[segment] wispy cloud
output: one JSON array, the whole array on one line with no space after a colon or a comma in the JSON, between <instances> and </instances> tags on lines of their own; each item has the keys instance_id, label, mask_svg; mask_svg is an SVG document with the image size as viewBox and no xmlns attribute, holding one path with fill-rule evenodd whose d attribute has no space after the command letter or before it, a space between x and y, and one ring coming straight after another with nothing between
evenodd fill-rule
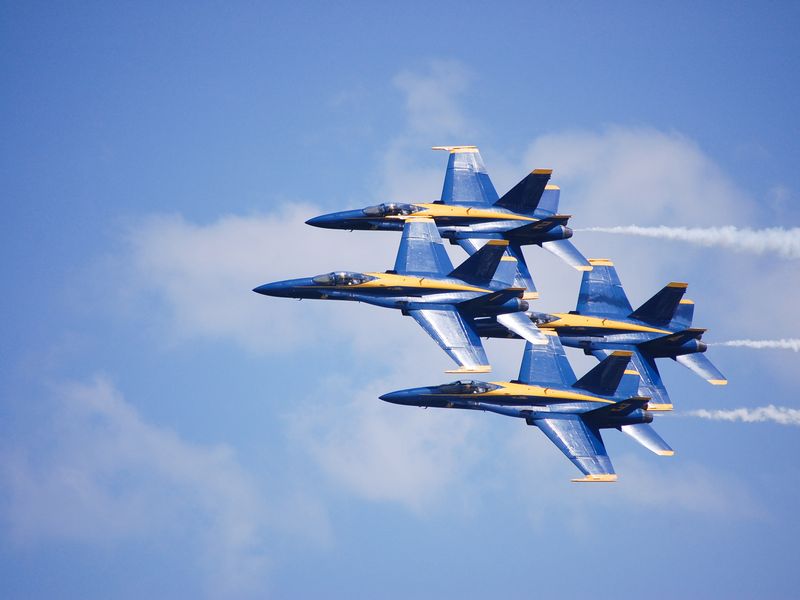
<instances>
[{"instance_id":1,"label":"wispy cloud","mask_svg":"<svg viewBox=\"0 0 800 600\"><path fill-rule=\"evenodd\" d=\"M47 403L52 419L41 424L37 434L45 443L32 442L0 452L0 478L5 497L2 516L17 542L33 544L58 539L93 544L104 544L143 538L160 540L187 539L194 550L188 558L199 561L208 575L208 584L222 595L231 595L249 589L262 579L269 564L265 548L265 526L268 514L257 485L240 465L231 449L223 445L204 445L188 442L171 430L146 422L109 382L101 378L86 384L69 384L58 387L52 404Z\"/></svg>"},{"instance_id":2,"label":"wispy cloud","mask_svg":"<svg viewBox=\"0 0 800 600\"><path fill-rule=\"evenodd\" d=\"M754 408L741 408L726 410L713 410L701 409L685 413L686 415L712 420L725 421L737 421L750 423L761 422L772 422L784 425L791 425L800 426L800 409L796 409L784 407L779 407L772 405Z\"/></svg>"},{"instance_id":3,"label":"wispy cloud","mask_svg":"<svg viewBox=\"0 0 800 600\"><path fill-rule=\"evenodd\" d=\"M800 352L800 339L793 339L761 340L755 340L745 339L725 341L723 342L709 343L709 345L733 347L743 347L755 349L781 349L792 350L796 352Z\"/></svg>"},{"instance_id":4,"label":"wispy cloud","mask_svg":"<svg viewBox=\"0 0 800 600\"><path fill-rule=\"evenodd\" d=\"M761 229L738 228L733 226L698 228L660 226L654 227L631 226L599 227L582 228L577 231L633 235L638 236L680 241L706 247L718 246L738 251L759 254L769 253L792 259L800 258L800 228L785 229L780 227Z\"/></svg>"}]
</instances>

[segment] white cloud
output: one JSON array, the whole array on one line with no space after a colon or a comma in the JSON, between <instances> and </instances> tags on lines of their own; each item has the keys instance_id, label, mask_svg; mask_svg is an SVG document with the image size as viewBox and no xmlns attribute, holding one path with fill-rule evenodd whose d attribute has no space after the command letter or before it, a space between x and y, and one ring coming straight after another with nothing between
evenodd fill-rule
<instances>
[{"instance_id":1,"label":"white cloud","mask_svg":"<svg viewBox=\"0 0 800 600\"><path fill-rule=\"evenodd\" d=\"M13 538L22 544L46 543L54 539L101 545L140 539L154 540L159 549L170 540L184 540L207 576L210 594L228 596L248 591L263 580L269 562L266 552L265 526L269 516L257 485L239 464L231 448L221 445L209 446L188 442L170 430L147 423L106 380L99 378L90 383L64 385L57 389L49 420L38 425L32 440L0 454L0 480L7 498L2 515Z\"/></svg>"},{"instance_id":2,"label":"white cloud","mask_svg":"<svg viewBox=\"0 0 800 600\"><path fill-rule=\"evenodd\" d=\"M711 420L728 421L738 421L747 423L764 422L772 422L784 425L791 425L800 426L800 409L796 409L784 407L779 407L772 405L754 408L741 408L726 410L712 410L702 409L686 412L687 415Z\"/></svg>"},{"instance_id":3,"label":"white cloud","mask_svg":"<svg viewBox=\"0 0 800 600\"><path fill-rule=\"evenodd\" d=\"M463 488L463 480L480 458L478 419L459 411L449 411L392 405L378 399L379 395L399 388L401 381L409 386L408 376L396 373L390 378L374 381L330 379L310 394L310 399L290 414L293 436L332 481L349 492L369 500L394 502L420 514L435 513L445 499L453 497L453 488ZM450 509L459 503L447 500Z\"/></svg>"},{"instance_id":4,"label":"white cloud","mask_svg":"<svg viewBox=\"0 0 800 600\"><path fill-rule=\"evenodd\" d=\"M526 515L535 525L544 525L543 521L558 513L577 533L593 531L598 508L614 509L624 505L630 513L652 511L702 514L708 517L724 519L735 517L759 518L762 512L749 490L736 478L679 457L659 457L637 447L630 452L610 452L619 480L609 484L572 483L571 479L580 475L567 458L534 427L522 427L510 436L502 454L516 458L510 465L513 469L513 482L528 499ZM615 430L610 429L603 432L607 445L613 450Z\"/></svg>"}]
</instances>

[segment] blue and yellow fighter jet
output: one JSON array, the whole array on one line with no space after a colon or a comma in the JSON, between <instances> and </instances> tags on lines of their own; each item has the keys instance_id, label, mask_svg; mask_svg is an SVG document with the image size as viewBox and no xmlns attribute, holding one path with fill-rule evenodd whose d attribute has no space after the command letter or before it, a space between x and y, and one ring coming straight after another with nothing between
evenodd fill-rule
<instances>
[{"instance_id":1,"label":"blue and yellow fighter jet","mask_svg":"<svg viewBox=\"0 0 800 600\"><path fill-rule=\"evenodd\" d=\"M276 282L256 287L254 291L264 295L285 297L359 301L383 307L399 309L406 315L412 316L440 346L461 367L453 372L487 372L491 370L480 339L474 328L474 318L492 315L495 323L534 343L545 344L547 340L525 313L529 305L522 297L525 289L512 286L517 260L504 254L508 243L504 240L491 240L454 270L433 219L418 218L406 219L394 269L383 273L334 272L313 277Z\"/></svg>"},{"instance_id":2,"label":"blue and yellow fighter jet","mask_svg":"<svg viewBox=\"0 0 800 600\"><path fill-rule=\"evenodd\" d=\"M401 405L479 410L525 419L527 424L537 426L575 465L585 475L577 482L609 482L617 479L600 434L601 429L617 428L657 454L669 457L675 453L650 425L654 417L647 411L649 398L637 396L638 373L628 368L631 352L617 350L577 381L557 335L550 331L547 345L534 346L527 342L518 379L510 382L457 381L449 384L396 391L379 397L385 401Z\"/></svg>"},{"instance_id":3,"label":"blue and yellow fighter jet","mask_svg":"<svg viewBox=\"0 0 800 600\"><path fill-rule=\"evenodd\" d=\"M568 239L572 236L572 230L567 225L570 216L557 214L560 192L560 187L548 184L552 171L548 169L535 169L500 199L489 177L477 147L473 146L446 146L433 149L449 151L449 159L441 199L430 203L388 203L370 207L327 214L310 219L306 223L318 227L355 230L402 230L405 219L422 217L434 219L441 235L473 255L488 239L500 239L509 241L507 253L518 260L518 270L515 280L515 286L526 288L525 299L537 298L538 295L521 249L525 245L538 245L549 250L579 270L590 270L591 266Z\"/></svg>"},{"instance_id":4,"label":"blue and yellow fighter jet","mask_svg":"<svg viewBox=\"0 0 800 600\"><path fill-rule=\"evenodd\" d=\"M687 367L714 385L726 385L727 380L703 354L708 347L700 340L706 329L691 327L694 310L694 302L683 297L687 288L687 283L671 282L637 309L633 310L612 262L607 259L589 259L594 269L583 273L576 311L552 314L529 312L530 317L540 328L556 331L564 345L581 349L602 361L614 350L624 350L632 352L633 365L641 375L640 395L651 396L650 410L672 410L672 405L655 362L656 358L670 358ZM476 329L482 337L514 336L508 330L494 325L489 317L476 322Z\"/></svg>"}]
</instances>

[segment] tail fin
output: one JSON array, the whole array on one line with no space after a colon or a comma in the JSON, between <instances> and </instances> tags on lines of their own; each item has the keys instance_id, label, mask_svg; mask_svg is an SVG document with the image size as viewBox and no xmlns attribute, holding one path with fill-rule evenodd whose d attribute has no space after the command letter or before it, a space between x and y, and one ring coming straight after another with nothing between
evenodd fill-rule
<instances>
[{"instance_id":1,"label":"tail fin","mask_svg":"<svg viewBox=\"0 0 800 600\"><path fill-rule=\"evenodd\" d=\"M537 299L539 295L521 248L519 245L511 243L508 247L508 254L517 259L516 270L513 281L514 287L524 287L526 291L523 297L525 299Z\"/></svg>"},{"instance_id":2,"label":"tail fin","mask_svg":"<svg viewBox=\"0 0 800 600\"><path fill-rule=\"evenodd\" d=\"M674 319L680 302L687 288L687 283L672 282L668 284L641 306L630 314L630 318L658 325L665 325Z\"/></svg>"},{"instance_id":3,"label":"tail fin","mask_svg":"<svg viewBox=\"0 0 800 600\"><path fill-rule=\"evenodd\" d=\"M631 349L633 353L629 370L635 370L638 374L637 380L638 392L631 392L625 387L625 393L637 393L641 396L647 396L651 398L647 409L654 411L671 411L673 406L663 382L653 357L641 351L633 345ZM611 353L607 350L596 350L591 353L601 361ZM625 375L619 389L619 395L624 395L621 390L624 386Z\"/></svg>"},{"instance_id":4,"label":"tail fin","mask_svg":"<svg viewBox=\"0 0 800 600\"><path fill-rule=\"evenodd\" d=\"M629 315L632 309L612 262L607 259L588 259L593 269L583 273L577 306L577 313L582 314L605 314L623 316Z\"/></svg>"},{"instance_id":5,"label":"tail fin","mask_svg":"<svg viewBox=\"0 0 800 600\"><path fill-rule=\"evenodd\" d=\"M573 388L580 388L599 395L608 396L615 396L628 367L632 355L631 351L617 350L573 384ZM638 377L638 373L634 372L629 375L634 374ZM638 378L635 383L638 387Z\"/></svg>"},{"instance_id":6,"label":"tail fin","mask_svg":"<svg viewBox=\"0 0 800 600\"><path fill-rule=\"evenodd\" d=\"M520 246L510 242L506 250L508 257L516 259L515 271L511 279L507 274L506 269L510 267L504 263L508 262L510 266L512 261L501 261L497 271L494 276L494 279L504 282L512 282L513 287L523 288L526 290L523 298L527 300L536 299L540 296L537 291L533 280ZM485 242L486 240L474 238L466 238L464 239L457 239L456 243L460 246L470 255L477 253L482 246L480 244Z\"/></svg>"},{"instance_id":7,"label":"tail fin","mask_svg":"<svg viewBox=\"0 0 800 600\"><path fill-rule=\"evenodd\" d=\"M570 385L574 383L576 378L558 336L552 332L544 332L547 339L547 345L537 345L526 343L525 349L518 377L519 382L528 384L534 382L541 385L551 384L560 385Z\"/></svg>"},{"instance_id":8,"label":"tail fin","mask_svg":"<svg viewBox=\"0 0 800 600\"><path fill-rule=\"evenodd\" d=\"M498 200L498 195L489 177L478 149L474 146L439 146L432 149L437 150L444 150L449 152L449 158L441 198L441 203L479 206L490 206Z\"/></svg>"},{"instance_id":9,"label":"tail fin","mask_svg":"<svg viewBox=\"0 0 800 600\"><path fill-rule=\"evenodd\" d=\"M693 320L694 306L694 301L685 298L682 298L679 303L672 321L671 325L677 328L687 328L691 326Z\"/></svg>"},{"instance_id":10,"label":"tail fin","mask_svg":"<svg viewBox=\"0 0 800 600\"><path fill-rule=\"evenodd\" d=\"M624 425L620 427L620 430L630 436L646 448L659 455L664 456L670 456L674 455L674 451L658 434L648 423L639 423L638 424Z\"/></svg>"},{"instance_id":11,"label":"tail fin","mask_svg":"<svg viewBox=\"0 0 800 600\"><path fill-rule=\"evenodd\" d=\"M678 356L674 359L679 363L685 366L713 385L727 385L728 381L726 377L715 367L711 361L702 354L694 353L696 354L690 354Z\"/></svg>"},{"instance_id":12,"label":"tail fin","mask_svg":"<svg viewBox=\"0 0 800 600\"><path fill-rule=\"evenodd\" d=\"M482 248L473 254L451 272L449 273L448 277L456 278L474 284L484 284L489 282L493 279L495 274L508 246L508 240L489 240Z\"/></svg>"},{"instance_id":13,"label":"tail fin","mask_svg":"<svg viewBox=\"0 0 800 600\"><path fill-rule=\"evenodd\" d=\"M551 184L546 185L538 206L537 209L537 213L544 215L553 215L558 213L560 194L560 190L559 186Z\"/></svg>"},{"instance_id":14,"label":"tail fin","mask_svg":"<svg viewBox=\"0 0 800 600\"><path fill-rule=\"evenodd\" d=\"M497 201L494 205L510 210L517 213L532 213L537 209L548 182L552 173L552 169L535 169Z\"/></svg>"}]
</instances>

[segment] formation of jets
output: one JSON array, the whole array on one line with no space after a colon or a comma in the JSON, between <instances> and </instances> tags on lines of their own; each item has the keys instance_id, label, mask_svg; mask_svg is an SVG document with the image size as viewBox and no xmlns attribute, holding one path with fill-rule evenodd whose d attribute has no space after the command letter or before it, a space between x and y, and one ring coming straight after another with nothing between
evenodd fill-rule
<instances>
[{"instance_id":1,"label":"formation of jets","mask_svg":"<svg viewBox=\"0 0 800 600\"><path fill-rule=\"evenodd\" d=\"M406 389L385 394L380 399L394 404L485 411L522 419L540 429L584 475L572 481L616 481L616 476L599 430L617 428L658 455L669 456L675 453L650 425L654 413L673 408L655 359L671 357L714 385L724 385L728 381L703 354L707 348L701 339L705 329L691 327L695 303L683 297L688 284L672 281L634 311L610 259L586 259L570 241L569 215L558 214L560 188L549 183L552 170L537 168L501 197L497 194L476 146L434 147L450 153L441 199L436 202L383 204L318 216L306 222L317 227L351 230L403 231L394 267L384 272L339 271L261 285L253 290L267 296L356 301L399 310L416 321L458 365L450 373L486 373L492 369L480 338L523 338L526 344L518 379L510 382L458 381L442 385ZM549 314L531 310L530 302L539 296L521 248L533 244L551 251L583 274L576 310ZM576 378L563 347L578 348L602 361L580 379ZM454 269L442 240L461 246L470 256Z\"/></svg>"}]
</instances>

